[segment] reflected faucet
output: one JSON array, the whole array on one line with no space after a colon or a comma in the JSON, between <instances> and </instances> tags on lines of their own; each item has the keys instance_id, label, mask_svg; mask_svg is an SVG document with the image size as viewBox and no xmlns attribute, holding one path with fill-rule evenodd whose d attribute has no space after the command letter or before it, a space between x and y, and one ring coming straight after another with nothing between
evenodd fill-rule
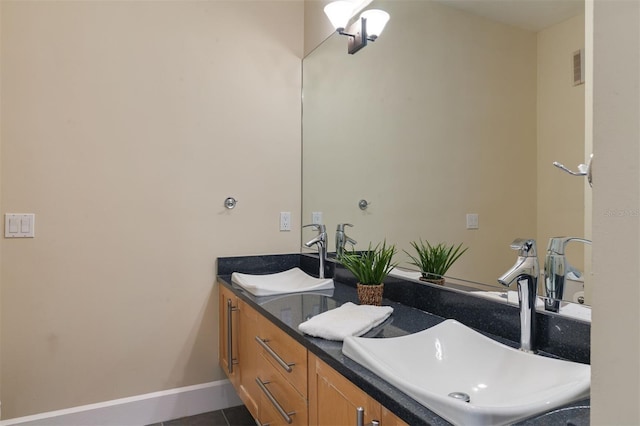
<instances>
[{"instance_id":1,"label":"reflected faucet","mask_svg":"<svg viewBox=\"0 0 640 426\"><path fill-rule=\"evenodd\" d=\"M327 237L326 228L324 224L311 224L307 225L304 225L303 228L312 227L319 232L313 239L303 244L305 247L309 248L314 245L318 245L319 263L319 278L324 279L325 277L324 268L325 261L327 254L327 250L326 243Z\"/></svg>"},{"instance_id":2,"label":"reflected faucet","mask_svg":"<svg viewBox=\"0 0 640 426\"><path fill-rule=\"evenodd\" d=\"M546 296L545 303L545 310L558 313L564 294L565 281L567 273L573 270L566 258L565 253L566 245L570 242L575 241L590 245L593 243L590 240L573 237L554 237L549 240L544 266L545 286L545 292Z\"/></svg>"},{"instance_id":3,"label":"reflected faucet","mask_svg":"<svg viewBox=\"0 0 640 426\"><path fill-rule=\"evenodd\" d=\"M498 278L498 282L508 288L515 280L517 284L520 309L520 326L521 330L520 343L520 350L531 353L535 352L535 345L534 341L535 333L535 308L537 296L537 284L539 272L539 264L537 255L535 239L517 239L511 244L511 248L518 251L518 258L514 266Z\"/></svg>"},{"instance_id":4,"label":"reflected faucet","mask_svg":"<svg viewBox=\"0 0 640 426\"><path fill-rule=\"evenodd\" d=\"M336 257L339 259L342 255L344 253L345 247L347 243L353 246L358 243L356 241L346 235L345 230L345 226L353 227L353 225L348 223L343 224L338 224L336 232Z\"/></svg>"}]
</instances>

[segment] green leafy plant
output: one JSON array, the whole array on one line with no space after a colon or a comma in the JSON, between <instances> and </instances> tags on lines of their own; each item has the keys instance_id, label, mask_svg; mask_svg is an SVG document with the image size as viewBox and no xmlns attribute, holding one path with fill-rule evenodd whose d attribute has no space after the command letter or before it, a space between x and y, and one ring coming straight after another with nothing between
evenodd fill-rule
<instances>
[{"instance_id":1,"label":"green leafy plant","mask_svg":"<svg viewBox=\"0 0 640 426\"><path fill-rule=\"evenodd\" d=\"M353 273L361 285L377 285L382 283L389 273L398 264L391 261L396 253L396 249L395 245L387 246L385 240L382 245L378 244L373 248L370 242L368 251L360 252L353 250L344 252L338 259L346 269Z\"/></svg>"},{"instance_id":2,"label":"green leafy plant","mask_svg":"<svg viewBox=\"0 0 640 426\"><path fill-rule=\"evenodd\" d=\"M468 247L463 249L462 244L449 246L444 243L440 243L436 245L432 245L427 241L423 241L420 239L419 243L415 241L411 243L418 256L415 256L405 250L403 251L412 259L409 263L419 267L423 278L428 279L441 279L449 269L468 249Z\"/></svg>"}]
</instances>

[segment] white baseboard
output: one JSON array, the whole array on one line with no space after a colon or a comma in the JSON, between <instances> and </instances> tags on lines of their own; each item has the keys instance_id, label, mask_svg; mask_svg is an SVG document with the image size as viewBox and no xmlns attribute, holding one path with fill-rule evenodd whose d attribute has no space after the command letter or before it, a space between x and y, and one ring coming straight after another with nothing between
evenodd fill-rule
<instances>
[{"instance_id":1,"label":"white baseboard","mask_svg":"<svg viewBox=\"0 0 640 426\"><path fill-rule=\"evenodd\" d=\"M227 379L219 381L162 391L109 401L27 416L0 421L0 426L10 426L14 425L27 426L135 426L146 425L235 406L242 404L233 387Z\"/></svg>"}]
</instances>

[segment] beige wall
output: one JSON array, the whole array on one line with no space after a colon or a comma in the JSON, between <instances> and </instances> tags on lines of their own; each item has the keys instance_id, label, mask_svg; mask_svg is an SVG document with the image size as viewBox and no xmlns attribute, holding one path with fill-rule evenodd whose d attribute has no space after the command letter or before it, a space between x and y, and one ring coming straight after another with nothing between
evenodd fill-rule
<instances>
[{"instance_id":1,"label":"beige wall","mask_svg":"<svg viewBox=\"0 0 640 426\"><path fill-rule=\"evenodd\" d=\"M496 278L514 263L516 254L508 248L514 237L536 237L536 34L474 16L434 2L388 2L375 2L393 16L381 38L355 55L347 55L347 37L333 36L305 60L303 122L303 221L310 221L312 211L323 211L325 223L331 233L341 221L356 224L348 233L363 249L384 239L409 250L409 242L421 238L434 242L463 243L470 249L450 271L450 275L497 285ZM466 230L466 213L479 213L480 230ZM363 198L372 203L365 213L356 204ZM408 257L402 252L396 258L404 262Z\"/></svg>"},{"instance_id":2,"label":"beige wall","mask_svg":"<svg viewBox=\"0 0 640 426\"><path fill-rule=\"evenodd\" d=\"M593 228L593 268L594 274L591 361L592 359L591 425L640 425L640 309L640 262L640 130L638 123L640 112L640 2L621 0L587 2L588 8L593 7L593 25L587 20L588 34L593 34L594 88L593 140L594 148Z\"/></svg>"},{"instance_id":3,"label":"beige wall","mask_svg":"<svg viewBox=\"0 0 640 426\"><path fill-rule=\"evenodd\" d=\"M557 161L576 171L578 163L586 163L589 153L585 153L585 85L573 86L572 55L574 51L584 48L585 30L584 15L580 15L541 31L537 35L537 227L537 239L542 253L550 237L565 236L584 237L585 186L583 178L573 177L554 167L552 163ZM583 269L583 244L572 243L567 246L567 256L573 266Z\"/></svg>"},{"instance_id":4,"label":"beige wall","mask_svg":"<svg viewBox=\"0 0 640 426\"><path fill-rule=\"evenodd\" d=\"M300 206L300 99L303 7L300 1L133 2L1 1L2 66L1 70L2 212L32 212L36 214L36 239L2 240L1 283L2 415L8 418L220 379L224 377L217 366L217 307L213 296L216 256L298 251ZM292 211L294 232L278 232L278 212ZM225 210L222 203L228 195L240 200L235 210Z\"/></svg>"},{"instance_id":5,"label":"beige wall","mask_svg":"<svg viewBox=\"0 0 640 426\"><path fill-rule=\"evenodd\" d=\"M332 0L304 0L304 56L309 54L329 36L334 33L334 29L324 13L324 7Z\"/></svg>"}]
</instances>

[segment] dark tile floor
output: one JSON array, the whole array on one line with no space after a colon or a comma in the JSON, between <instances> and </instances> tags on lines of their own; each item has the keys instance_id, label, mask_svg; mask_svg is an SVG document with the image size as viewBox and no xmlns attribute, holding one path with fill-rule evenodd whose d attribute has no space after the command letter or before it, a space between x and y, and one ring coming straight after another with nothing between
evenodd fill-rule
<instances>
[{"instance_id":1,"label":"dark tile floor","mask_svg":"<svg viewBox=\"0 0 640 426\"><path fill-rule=\"evenodd\" d=\"M256 426L256 423L245 406L238 406L215 411L209 412L198 415L171 420L155 424L149 426Z\"/></svg>"}]
</instances>

